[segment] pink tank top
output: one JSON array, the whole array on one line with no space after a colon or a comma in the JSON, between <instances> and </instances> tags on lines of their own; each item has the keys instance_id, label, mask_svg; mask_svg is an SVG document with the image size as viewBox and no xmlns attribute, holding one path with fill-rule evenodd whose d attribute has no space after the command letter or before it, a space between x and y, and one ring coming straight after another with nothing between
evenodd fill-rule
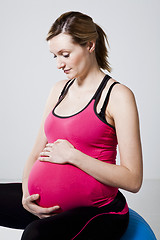
<instances>
[{"instance_id":1,"label":"pink tank top","mask_svg":"<svg viewBox=\"0 0 160 240\"><path fill-rule=\"evenodd\" d=\"M107 74L102 81L96 92L87 105L79 112L71 116L65 116L65 117L56 115L55 109L60 103L66 95L69 88L75 80L69 80L64 88L58 101L52 112L47 116L45 123L44 128L47 139L49 143L56 141L58 139L66 139L77 149L86 154L101 161L112 164L116 164L117 142L115 128L106 122L104 115L105 109L107 105L112 87L118 82L112 84L108 92L104 103L100 113L96 113L96 106L103 90L110 77ZM56 205L60 206L62 211L68 210L80 206L94 206L101 207L111 202L117 194L118 190L117 188L106 185L100 182L80 169L70 164L58 164L46 162L41 162L37 160L31 170L28 182L29 194L40 193L40 199L37 203L41 206L48 207Z\"/></svg>"}]
</instances>

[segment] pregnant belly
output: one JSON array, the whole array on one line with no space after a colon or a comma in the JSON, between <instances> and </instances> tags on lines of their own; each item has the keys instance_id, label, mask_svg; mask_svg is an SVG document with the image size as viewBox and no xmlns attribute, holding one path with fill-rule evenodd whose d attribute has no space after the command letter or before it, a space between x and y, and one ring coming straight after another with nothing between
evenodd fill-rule
<instances>
[{"instance_id":1,"label":"pregnant belly","mask_svg":"<svg viewBox=\"0 0 160 240\"><path fill-rule=\"evenodd\" d=\"M93 203L100 200L104 200L104 197L102 189L103 184L102 184L86 173L72 165L66 164L63 165L46 162L42 162L37 160L33 166L31 170L30 175L28 181L28 188L30 195L39 193L40 198L37 202L40 206L45 207L50 207L55 205L59 205L62 211L68 210L75 207L86 206L91 206L95 204Z\"/></svg>"}]
</instances>

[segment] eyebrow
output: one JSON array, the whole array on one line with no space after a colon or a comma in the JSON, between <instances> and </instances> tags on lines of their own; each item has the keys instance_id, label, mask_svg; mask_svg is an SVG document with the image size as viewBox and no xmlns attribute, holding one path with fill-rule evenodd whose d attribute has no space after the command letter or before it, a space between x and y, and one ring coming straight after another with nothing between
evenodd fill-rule
<instances>
[{"instance_id":1,"label":"eyebrow","mask_svg":"<svg viewBox=\"0 0 160 240\"><path fill-rule=\"evenodd\" d=\"M66 49L62 49L58 51L58 55L59 54L66 51L68 52L69 50ZM54 54L51 50L50 52Z\"/></svg>"}]
</instances>

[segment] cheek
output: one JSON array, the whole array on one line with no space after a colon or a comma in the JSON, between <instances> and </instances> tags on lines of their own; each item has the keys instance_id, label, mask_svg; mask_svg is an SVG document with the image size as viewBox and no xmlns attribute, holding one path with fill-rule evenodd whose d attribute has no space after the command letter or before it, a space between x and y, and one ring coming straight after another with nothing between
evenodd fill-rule
<instances>
[{"instance_id":1,"label":"cheek","mask_svg":"<svg viewBox=\"0 0 160 240\"><path fill-rule=\"evenodd\" d=\"M76 56L76 57L72 59L72 66L77 67L75 68L81 69L87 66L87 62L84 56L85 55L78 55L80 56Z\"/></svg>"},{"instance_id":2,"label":"cheek","mask_svg":"<svg viewBox=\"0 0 160 240\"><path fill-rule=\"evenodd\" d=\"M72 65L75 66L79 66L80 62L81 64L82 57L81 56L78 56L74 57L71 61Z\"/></svg>"}]
</instances>

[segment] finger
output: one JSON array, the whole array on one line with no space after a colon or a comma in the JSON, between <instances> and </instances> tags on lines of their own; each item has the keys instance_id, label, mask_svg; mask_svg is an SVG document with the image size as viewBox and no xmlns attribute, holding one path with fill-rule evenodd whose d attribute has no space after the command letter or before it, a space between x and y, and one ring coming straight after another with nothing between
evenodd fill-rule
<instances>
[{"instance_id":1,"label":"finger","mask_svg":"<svg viewBox=\"0 0 160 240\"><path fill-rule=\"evenodd\" d=\"M37 200L39 198L39 194L34 194L29 196L26 198L26 202L27 201L31 202Z\"/></svg>"},{"instance_id":2,"label":"finger","mask_svg":"<svg viewBox=\"0 0 160 240\"><path fill-rule=\"evenodd\" d=\"M41 151L40 156L50 156L49 153L50 152L42 152Z\"/></svg>"},{"instance_id":3,"label":"finger","mask_svg":"<svg viewBox=\"0 0 160 240\"><path fill-rule=\"evenodd\" d=\"M39 157L38 159L39 161L50 162L50 157L48 156L49 157L45 156L47 157Z\"/></svg>"},{"instance_id":4,"label":"finger","mask_svg":"<svg viewBox=\"0 0 160 240\"><path fill-rule=\"evenodd\" d=\"M48 147L51 147L55 144L53 143L49 143L45 145Z\"/></svg>"},{"instance_id":5,"label":"finger","mask_svg":"<svg viewBox=\"0 0 160 240\"><path fill-rule=\"evenodd\" d=\"M48 214L61 208L59 207L61 206L56 205L56 206L45 208L43 208L44 212Z\"/></svg>"},{"instance_id":6,"label":"finger","mask_svg":"<svg viewBox=\"0 0 160 240\"><path fill-rule=\"evenodd\" d=\"M43 215L50 215L54 213L55 212L60 209L60 208L61 207L57 206L46 208L44 208L39 206L40 214Z\"/></svg>"},{"instance_id":7,"label":"finger","mask_svg":"<svg viewBox=\"0 0 160 240\"><path fill-rule=\"evenodd\" d=\"M46 147L46 149L45 147L43 151L48 151L48 152L52 150L52 148L50 147Z\"/></svg>"},{"instance_id":8,"label":"finger","mask_svg":"<svg viewBox=\"0 0 160 240\"><path fill-rule=\"evenodd\" d=\"M49 213L54 212L52 211L56 211L60 209L60 206L57 205L52 207L47 208Z\"/></svg>"},{"instance_id":9,"label":"finger","mask_svg":"<svg viewBox=\"0 0 160 240\"><path fill-rule=\"evenodd\" d=\"M54 210L55 211L59 209L59 207L55 207L53 212L53 210L54 209L46 208L42 207L38 205L33 201L29 201L28 204L28 208L32 211L30 212L37 213L39 215L48 215L53 214Z\"/></svg>"}]
</instances>

